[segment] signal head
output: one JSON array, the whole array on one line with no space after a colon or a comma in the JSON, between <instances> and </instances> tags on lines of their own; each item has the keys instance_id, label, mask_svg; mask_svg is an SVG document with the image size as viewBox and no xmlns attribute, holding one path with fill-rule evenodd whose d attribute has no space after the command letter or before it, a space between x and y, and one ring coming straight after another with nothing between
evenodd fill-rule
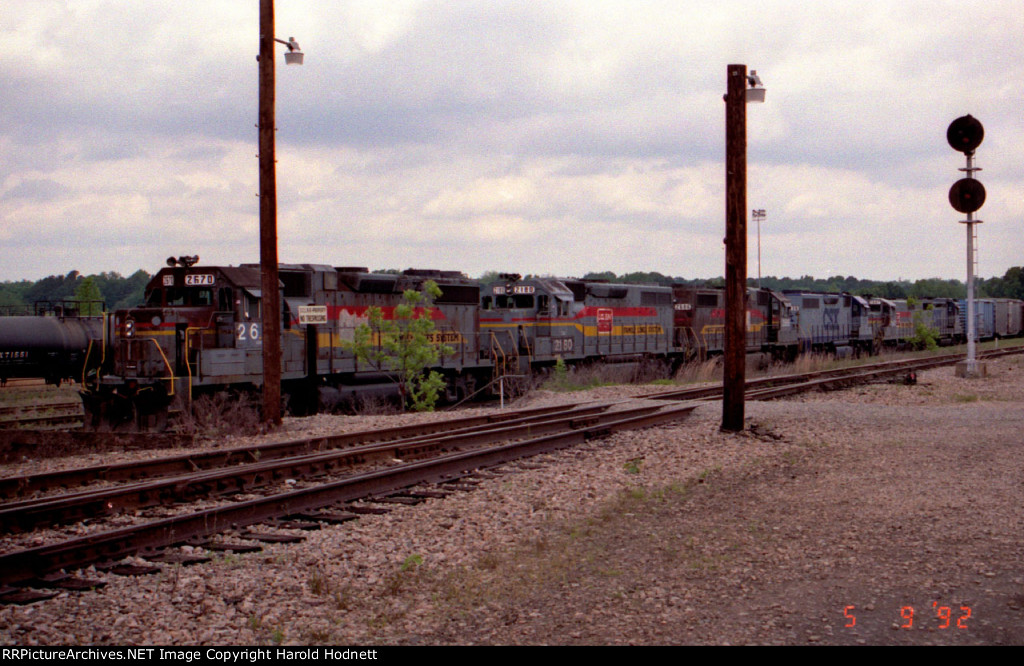
<instances>
[{"instance_id":1,"label":"signal head","mask_svg":"<svg viewBox=\"0 0 1024 666\"><path fill-rule=\"evenodd\" d=\"M968 114L953 121L947 129L947 140L950 146L956 150L971 155L982 142L984 137L984 130L980 121Z\"/></svg>"}]
</instances>

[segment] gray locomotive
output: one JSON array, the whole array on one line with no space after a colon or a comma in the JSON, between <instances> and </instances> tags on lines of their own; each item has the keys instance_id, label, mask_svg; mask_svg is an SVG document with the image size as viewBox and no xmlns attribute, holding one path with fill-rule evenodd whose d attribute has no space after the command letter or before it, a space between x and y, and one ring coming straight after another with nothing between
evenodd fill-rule
<instances>
[{"instance_id":1,"label":"gray locomotive","mask_svg":"<svg viewBox=\"0 0 1024 666\"><path fill-rule=\"evenodd\" d=\"M363 268L307 264L280 265L281 338L282 390L293 414L306 414L364 396L387 397L399 390L392 374L357 357L352 345L359 327L368 322L371 307L379 308L385 320L393 318L406 290L421 290L428 279L438 284L442 293L431 306L432 341L448 347L433 369L444 377L446 398L452 401L495 389L501 378L524 376L562 361L568 365L592 362L654 362L669 368L724 351L725 291L719 288L622 284L559 278L527 278L505 273L496 283L482 284L453 271L409 270L402 273L372 273ZM72 317L69 311L47 317L0 318L0 372L30 371L52 377L83 377L82 397L93 427L161 428L172 410L186 408L198 395L224 390L251 391L262 384L262 290L258 265L199 266L193 257L169 262L146 286L145 304L97 318ZM791 359L801 350L870 353L909 337L912 313L906 303L848 295L749 289L747 293L747 350ZM946 340L957 340L963 329L961 309L955 301L934 299L922 306ZM1005 327L1020 326L1020 302L1006 305Z\"/></svg>"}]
</instances>

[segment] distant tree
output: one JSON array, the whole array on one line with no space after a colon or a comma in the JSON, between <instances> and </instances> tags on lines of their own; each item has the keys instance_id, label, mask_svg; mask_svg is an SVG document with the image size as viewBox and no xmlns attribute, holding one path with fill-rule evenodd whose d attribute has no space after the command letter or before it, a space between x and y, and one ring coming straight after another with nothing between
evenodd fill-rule
<instances>
[{"instance_id":1,"label":"distant tree","mask_svg":"<svg viewBox=\"0 0 1024 666\"><path fill-rule=\"evenodd\" d=\"M488 285L497 282L502 281L501 275L500 271L492 271L486 271L480 276L478 280L481 285Z\"/></svg>"},{"instance_id":2,"label":"distant tree","mask_svg":"<svg viewBox=\"0 0 1024 666\"><path fill-rule=\"evenodd\" d=\"M584 280L605 281L610 282L618 282L618 277L613 271L603 271L601 272L588 272L581 278Z\"/></svg>"},{"instance_id":3,"label":"distant tree","mask_svg":"<svg viewBox=\"0 0 1024 666\"><path fill-rule=\"evenodd\" d=\"M930 278L915 281L908 291L908 297L913 297L918 299L927 298L955 298L960 299L966 297L966 286L962 283L956 280L944 280L940 278Z\"/></svg>"},{"instance_id":4,"label":"distant tree","mask_svg":"<svg viewBox=\"0 0 1024 666\"><path fill-rule=\"evenodd\" d=\"M30 281L20 281L18 282L8 282L0 283L0 307L13 311L18 310L23 306L27 307L30 304L25 301L24 296L28 289L32 287L34 283Z\"/></svg>"},{"instance_id":5,"label":"distant tree","mask_svg":"<svg viewBox=\"0 0 1024 666\"><path fill-rule=\"evenodd\" d=\"M989 297L1024 299L1024 268L1020 267L1012 267L1006 271L1002 278L994 277L988 280L981 281L979 292Z\"/></svg>"},{"instance_id":6,"label":"distant tree","mask_svg":"<svg viewBox=\"0 0 1024 666\"><path fill-rule=\"evenodd\" d=\"M890 299L905 299L908 293L901 283L891 281L882 283L876 285L872 294L881 298Z\"/></svg>"},{"instance_id":7,"label":"distant tree","mask_svg":"<svg viewBox=\"0 0 1024 666\"><path fill-rule=\"evenodd\" d=\"M66 276L54 275L37 281L25 294L25 299L30 305L38 301L49 301L53 302L72 299L77 288L80 274L77 270L72 270Z\"/></svg>"},{"instance_id":8,"label":"distant tree","mask_svg":"<svg viewBox=\"0 0 1024 666\"><path fill-rule=\"evenodd\" d=\"M655 284L667 286L673 284L673 279L658 272L632 272L621 276L618 281L631 284Z\"/></svg>"},{"instance_id":9,"label":"distant tree","mask_svg":"<svg viewBox=\"0 0 1024 666\"><path fill-rule=\"evenodd\" d=\"M94 278L92 276L82 279L75 292L73 300L80 301L79 314L83 316L97 316L103 313L103 296Z\"/></svg>"},{"instance_id":10,"label":"distant tree","mask_svg":"<svg viewBox=\"0 0 1024 666\"><path fill-rule=\"evenodd\" d=\"M144 303L146 285L148 284L152 277L150 274L143 270L139 270L124 280L120 298L116 299L111 297L108 301L109 308L115 310L136 307Z\"/></svg>"}]
</instances>

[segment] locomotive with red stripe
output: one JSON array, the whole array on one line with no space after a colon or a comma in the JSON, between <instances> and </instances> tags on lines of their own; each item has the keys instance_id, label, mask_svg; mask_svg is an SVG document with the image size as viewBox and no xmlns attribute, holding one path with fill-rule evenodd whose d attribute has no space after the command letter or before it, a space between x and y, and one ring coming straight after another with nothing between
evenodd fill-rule
<instances>
[{"instance_id":1,"label":"locomotive with red stripe","mask_svg":"<svg viewBox=\"0 0 1024 666\"><path fill-rule=\"evenodd\" d=\"M725 306L689 288L595 282L575 279L529 278L507 273L496 283L485 285L452 271L410 270L400 274L370 272L366 269L309 264L284 264L279 267L282 330L273 332L281 337L282 390L294 415L368 396L386 397L398 391L393 375L358 358L351 344L373 306L388 320L408 289L420 291L429 279L442 290L429 311L434 325L433 340L449 348L433 369L444 377L449 401L496 389L504 378L521 378L561 360L568 365L590 362L653 362L669 366L722 351L719 330ZM144 306L114 312L102 350L103 366L83 385L83 399L94 427L162 428L172 410L186 408L198 395L229 389L252 391L262 383L262 297L259 265L199 266L189 257L172 261L148 283ZM766 351L785 343L789 308L780 294L752 289L748 306L752 332L748 347Z\"/></svg>"},{"instance_id":2,"label":"locomotive with red stripe","mask_svg":"<svg viewBox=\"0 0 1024 666\"><path fill-rule=\"evenodd\" d=\"M92 427L161 429L166 423L169 412L185 408L199 395L225 390L250 391L262 386L262 293L258 264L234 267L198 266L190 261L168 261L174 264L158 272L147 286L144 306L114 312L104 348L94 350L105 359L100 371L87 379L81 392ZM351 345L357 328L368 321L369 308L379 307L385 319L391 318L406 289L420 290L428 279L437 283L442 291L429 312L435 325L434 338L453 351L440 359L437 369L447 379L449 398L463 397L474 391L479 379L487 380L490 360L481 350L478 330L479 284L454 271L411 270L401 274L370 273L366 269L307 264L282 264L279 268L282 314L281 347L282 390L292 414L314 414L322 404L340 403L356 396L385 396L397 391L392 375L358 360Z\"/></svg>"}]
</instances>

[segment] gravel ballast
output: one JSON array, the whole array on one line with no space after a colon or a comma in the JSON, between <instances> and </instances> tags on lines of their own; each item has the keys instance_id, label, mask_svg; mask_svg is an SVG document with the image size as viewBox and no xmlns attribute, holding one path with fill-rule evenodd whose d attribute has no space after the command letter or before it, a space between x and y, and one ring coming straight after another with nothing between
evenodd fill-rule
<instances>
[{"instance_id":1,"label":"gravel ballast","mask_svg":"<svg viewBox=\"0 0 1024 666\"><path fill-rule=\"evenodd\" d=\"M957 379L949 367L921 373L915 386L881 384L766 403L747 403L747 431L737 434L720 433L721 406L710 402L677 424L614 436L581 449L548 455L482 478L475 490L312 532L299 545L266 545L259 555L214 555L211 564L166 566L156 575L133 578L94 573L109 585L91 593L68 592L33 605L0 607L0 640L5 644L866 644L1022 644L1024 635L1024 359L990 361L987 379ZM534 393L528 404L626 397L634 386L568 394ZM288 435L338 427L361 429L360 419L323 416L288 422ZM372 417L382 426L408 422L411 417Z\"/></svg>"}]
</instances>

